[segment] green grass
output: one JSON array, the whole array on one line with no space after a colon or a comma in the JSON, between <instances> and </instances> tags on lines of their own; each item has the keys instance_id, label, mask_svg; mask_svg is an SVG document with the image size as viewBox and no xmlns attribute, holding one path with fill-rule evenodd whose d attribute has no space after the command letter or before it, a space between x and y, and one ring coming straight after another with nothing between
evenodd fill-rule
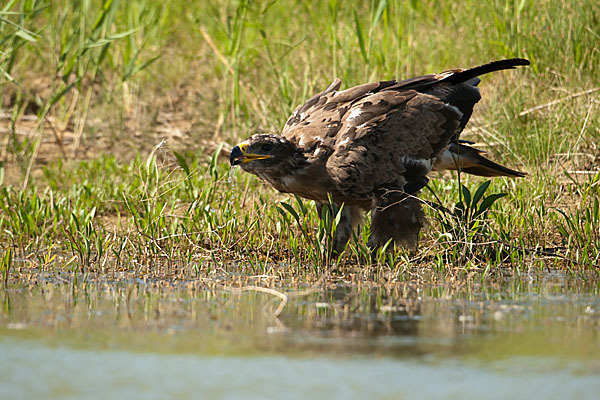
<instances>
[{"instance_id":1,"label":"green grass","mask_svg":"<svg viewBox=\"0 0 600 400\"><path fill-rule=\"evenodd\" d=\"M597 1L373 1L364 3L292 1L206 1L193 3L170 1L12 1L0 8L0 84L2 88L0 130L0 244L3 279L15 265L47 271L105 272L123 270L154 276L219 274L225 272L305 277L335 264L355 279L410 280L414 271L431 271L438 276L527 272L531 268L565 268L571 271L596 270L600 264L600 148L599 90L600 74L600 6ZM322 223L312 203L281 195L240 170L231 171L220 150L257 131L279 131L293 108L339 75L347 87L370 80L402 78L517 56L530 58L532 67L485 76L481 85L483 99L463 137L481 142L495 160L529 172L525 179L494 179L482 197L474 196L485 180L461 176L472 202L460 196L456 174L433 179L422 197L440 207L427 209L429 220L418 254L379 252L374 261L365 245L368 228L363 226L343 257L324 258L321 243L335 225L335 216ZM485 197L507 193L489 208L482 207Z\"/></svg>"}]
</instances>

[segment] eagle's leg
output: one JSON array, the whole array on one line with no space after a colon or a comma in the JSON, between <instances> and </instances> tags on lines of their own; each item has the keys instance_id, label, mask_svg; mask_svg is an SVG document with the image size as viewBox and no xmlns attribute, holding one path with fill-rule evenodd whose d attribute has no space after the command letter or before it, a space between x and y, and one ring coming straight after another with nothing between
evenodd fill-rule
<instances>
[{"instance_id":1,"label":"eagle's leg","mask_svg":"<svg viewBox=\"0 0 600 400\"><path fill-rule=\"evenodd\" d=\"M340 219L332 238L331 231L331 224L335 219L337 213L340 208L337 204L333 204L334 212L332 212L331 205L328 203L324 203L316 202L317 209L320 219L324 217L324 210L329 216L328 220L331 222L326 226L327 232L323 239L323 248L328 249L329 240L331 243L331 249L335 255L343 252L347 244L351 237L353 232L362 220L362 212L360 207L344 205L341 211Z\"/></svg>"},{"instance_id":2,"label":"eagle's leg","mask_svg":"<svg viewBox=\"0 0 600 400\"><path fill-rule=\"evenodd\" d=\"M372 210L371 231L368 242L368 246L374 250L385 245L391 238L396 243L412 251L416 250L418 243L419 232L424 222L425 218L419 199L405 193L385 195L377 199Z\"/></svg>"}]
</instances>

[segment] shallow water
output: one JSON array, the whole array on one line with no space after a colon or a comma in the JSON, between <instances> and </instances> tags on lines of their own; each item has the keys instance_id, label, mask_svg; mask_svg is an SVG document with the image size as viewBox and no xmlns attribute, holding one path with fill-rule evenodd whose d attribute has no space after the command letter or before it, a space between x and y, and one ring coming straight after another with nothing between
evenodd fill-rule
<instances>
[{"instance_id":1,"label":"shallow water","mask_svg":"<svg viewBox=\"0 0 600 400\"><path fill-rule=\"evenodd\" d=\"M82 282L40 277L30 285L13 285L4 290L0 326L0 359L4 368L0 380L0 398L306 398L433 398L597 398L600 391L600 303L598 284L554 273L522 280L508 280L491 284L457 283L433 286L398 284L384 286L332 284L325 289L289 293L287 303L278 317L273 317L282 300L275 295L254 290L240 292L199 280L175 283L134 281Z\"/></svg>"},{"instance_id":2,"label":"shallow water","mask_svg":"<svg viewBox=\"0 0 600 400\"><path fill-rule=\"evenodd\" d=\"M51 347L24 341L4 340L0 342L0 353L8 368L1 378L0 394L1 398L209 398L213 399L264 398L304 399L308 397L334 399L394 399L398 398L423 399L439 398L472 399L492 398L503 399L510 397L535 399L596 398L600 390L600 383L596 374L582 371L579 362L557 364L552 360L528 358L510 358L489 363L467 362L459 360L436 360L359 357L304 357L264 356L240 357L138 353L126 351L106 351L73 349L68 347Z\"/></svg>"}]
</instances>

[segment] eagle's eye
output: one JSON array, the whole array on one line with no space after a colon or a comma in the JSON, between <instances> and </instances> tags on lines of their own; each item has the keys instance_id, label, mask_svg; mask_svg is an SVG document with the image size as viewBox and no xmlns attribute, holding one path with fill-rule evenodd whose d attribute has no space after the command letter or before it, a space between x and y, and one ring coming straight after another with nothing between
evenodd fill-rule
<instances>
[{"instance_id":1,"label":"eagle's eye","mask_svg":"<svg viewBox=\"0 0 600 400\"><path fill-rule=\"evenodd\" d=\"M261 150L265 152L270 152L273 148L273 144L269 143L266 143L261 145Z\"/></svg>"}]
</instances>

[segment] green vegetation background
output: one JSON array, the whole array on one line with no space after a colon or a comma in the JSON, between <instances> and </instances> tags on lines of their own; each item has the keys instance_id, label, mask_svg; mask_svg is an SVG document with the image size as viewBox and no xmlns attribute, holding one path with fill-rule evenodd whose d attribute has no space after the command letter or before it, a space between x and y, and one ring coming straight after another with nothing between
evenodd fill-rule
<instances>
[{"instance_id":1,"label":"green vegetation background","mask_svg":"<svg viewBox=\"0 0 600 400\"><path fill-rule=\"evenodd\" d=\"M572 1L366 1L362 2L282 0L260 1L14 1L0 5L0 161L0 263L5 278L12 268L98 272L122 270L151 275L206 274L219 270L265 273L275 267L283 274L302 275L336 261L322 258L321 239L326 229L311 204L280 195L245 173L231 172L223 155L232 144L257 131L278 132L293 108L339 76L346 87L372 80L400 79L460 67L470 67L500 58L523 57L531 59L532 67L485 76L481 85L483 98L462 138L478 141L493 159L530 173L525 179L494 179L487 194L508 193L487 212L478 213L481 202L472 200L483 179L463 177L461 196L456 175L439 176L422 197L448 209L427 209L430 219L418 254L379 254L380 267L398 277L415 268L432 268L443 273L481 271L486 274L508 268L518 272L531 267L596 268L600 262L600 114L600 3L594 0ZM368 234L364 227L340 264L361 273L372 260L361 238Z\"/></svg>"}]
</instances>

